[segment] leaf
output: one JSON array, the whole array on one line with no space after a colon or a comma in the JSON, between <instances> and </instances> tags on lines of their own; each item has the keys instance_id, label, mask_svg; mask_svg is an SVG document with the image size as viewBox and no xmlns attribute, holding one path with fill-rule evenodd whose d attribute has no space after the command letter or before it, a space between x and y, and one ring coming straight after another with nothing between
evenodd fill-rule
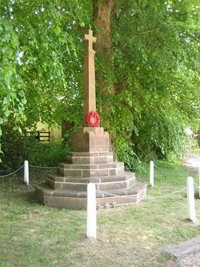
<instances>
[{"instance_id":1,"label":"leaf","mask_svg":"<svg viewBox=\"0 0 200 267\"><path fill-rule=\"evenodd\" d=\"M59 35L61 32L61 28L57 25L54 29L54 32L57 34L55 35Z\"/></svg>"}]
</instances>

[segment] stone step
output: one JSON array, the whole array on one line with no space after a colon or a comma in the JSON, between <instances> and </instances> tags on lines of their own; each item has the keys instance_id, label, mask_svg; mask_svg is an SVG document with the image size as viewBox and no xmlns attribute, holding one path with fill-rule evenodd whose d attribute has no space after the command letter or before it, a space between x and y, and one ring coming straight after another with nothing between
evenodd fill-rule
<instances>
[{"instance_id":1,"label":"stone step","mask_svg":"<svg viewBox=\"0 0 200 267\"><path fill-rule=\"evenodd\" d=\"M114 162L107 163L103 163L87 164L78 164L64 163L60 163L58 164L58 168L69 169L104 169L108 168L111 169L125 166L123 162L112 161Z\"/></svg>"},{"instance_id":2,"label":"stone step","mask_svg":"<svg viewBox=\"0 0 200 267\"><path fill-rule=\"evenodd\" d=\"M68 162L74 164L85 164L102 163L108 163L113 162L113 154L112 152L102 153L101 152L95 153L77 152L72 152L68 154L67 160Z\"/></svg>"},{"instance_id":3,"label":"stone step","mask_svg":"<svg viewBox=\"0 0 200 267\"><path fill-rule=\"evenodd\" d=\"M82 165L74 164L70 164L62 163L58 164L57 172L62 175L66 177L76 176L85 177L105 176L113 176L118 175L124 173L124 164L121 162L112 162L114 163L92 164L93 165L86 164Z\"/></svg>"},{"instance_id":4,"label":"stone step","mask_svg":"<svg viewBox=\"0 0 200 267\"><path fill-rule=\"evenodd\" d=\"M139 203L145 198L146 194L146 186L145 188L142 184L141 186L137 186L137 189L132 191L132 194L130 191L127 195L122 193L118 195L117 194L109 195L110 196L103 195L105 196L101 198L97 198L97 203L98 209L107 208L112 208L123 205L137 204Z\"/></svg>"},{"instance_id":5,"label":"stone step","mask_svg":"<svg viewBox=\"0 0 200 267\"><path fill-rule=\"evenodd\" d=\"M88 183L71 182L55 182L50 179L47 179L46 182L52 189L57 190L63 190L80 191L86 191L87 189L87 185Z\"/></svg>"},{"instance_id":6,"label":"stone step","mask_svg":"<svg viewBox=\"0 0 200 267\"><path fill-rule=\"evenodd\" d=\"M85 191L87 190L87 185L88 183L69 182L54 182L50 179L47 179L46 183L51 186L52 189L59 190ZM136 183L136 180L132 178L130 179L125 180L127 181L121 181L107 182L109 181L102 183L95 183L96 185L96 189L99 190L107 190L124 189L128 188Z\"/></svg>"},{"instance_id":7,"label":"stone step","mask_svg":"<svg viewBox=\"0 0 200 267\"><path fill-rule=\"evenodd\" d=\"M127 172L123 172L125 173L115 176L107 176L87 177L82 177L78 176L68 177L62 176L56 173L50 174L47 175L48 179L50 179L55 182L69 182L88 183L90 182L95 183L99 183L121 181L125 181L131 178L134 179L135 179L135 173Z\"/></svg>"},{"instance_id":8,"label":"stone step","mask_svg":"<svg viewBox=\"0 0 200 267\"><path fill-rule=\"evenodd\" d=\"M97 190L96 193L97 198L111 197L116 196L131 195L139 193L141 189L145 189L147 186L146 184L142 183L141 183L137 181L134 185L129 188L126 189L110 190L105 191ZM77 197L82 197L87 198L87 191L85 190L86 191L59 190L52 190L52 188L48 185L45 183L44 183L37 186L35 187L42 189L45 194L50 195L64 196Z\"/></svg>"},{"instance_id":9,"label":"stone step","mask_svg":"<svg viewBox=\"0 0 200 267\"><path fill-rule=\"evenodd\" d=\"M73 182L77 183L75 182L82 183L88 183L90 182L90 178L88 177L81 177L79 176L75 177L77 176L71 177L65 177L56 173L54 174L49 174L47 175L48 179L48 180L52 180L52 182L58 182L62 183L63 181L63 183L68 182Z\"/></svg>"},{"instance_id":10,"label":"stone step","mask_svg":"<svg viewBox=\"0 0 200 267\"><path fill-rule=\"evenodd\" d=\"M110 177L104 178L106 177L90 179L88 178L63 178L59 176L49 175L48 174L48 178L46 182L52 189L59 190L86 191L87 189L87 184L91 182L95 183L96 185L97 190L111 190L118 189L127 188L135 184L135 175L131 173L127 173L124 177L120 177L116 176L110 178Z\"/></svg>"},{"instance_id":11,"label":"stone step","mask_svg":"<svg viewBox=\"0 0 200 267\"><path fill-rule=\"evenodd\" d=\"M113 152L107 152L97 151L95 152L69 152L68 155L71 156L80 157L78 156L88 157L92 157L96 156L99 157L104 156L108 156L113 155Z\"/></svg>"},{"instance_id":12,"label":"stone step","mask_svg":"<svg viewBox=\"0 0 200 267\"><path fill-rule=\"evenodd\" d=\"M147 188L147 185L143 183L139 182L135 180L135 183L131 186L127 188L123 189L116 189L104 191L100 190L97 190L96 195L97 193L97 197L112 197L118 195L116 196L131 195L138 194L140 191Z\"/></svg>"},{"instance_id":13,"label":"stone step","mask_svg":"<svg viewBox=\"0 0 200 267\"><path fill-rule=\"evenodd\" d=\"M87 192L86 190L82 191L62 190L52 190L52 188L48 185L45 183L37 186L35 187L38 189L39 189L43 190L44 194L52 196L57 196L68 197L66 196L72 197L76 197L87 198ZM106 191L97 190L96 194L97 198L102 198L109 197L111 198L115 196L120 196L136 194L140 191L142 185L143 188L144 186L144 184L140 184L137 182L133 187L125 189L116 190L109 190L105 192Z\"/></svg>"},{"instance_id":14,"label":"stone step","mask_svg":"<svg viewBox=\"0 0 200 267\"><path fill-rule=\"evenodd\" d=\"M56 207L64 208L77 209L85 209L87 204L87 192L81 192L65 190L52 190L47 184L43 184L36 187L36 193L38 200L44 204ZM146 189L147 185L137 182L136 184L128 189L114 190L110 190L106 192L101 191L97 191L97 199L98 207L103 208L134 203L138 203L145 197L146 193Z\"/></svg>"},{"instance_id":15,"label":"stone step","mask_svg":"<svg viewBox=\"0 0 200 267\"><path fill-rule=\"evenodd\" d=\"M96 189L102 191L115 190L122 189L126 189L130 187L135 185L136 184L136 180L131 178L132 179L127 179L126 181L110 182L100 183L96 183Z\"/></svg>"}]
</instances>

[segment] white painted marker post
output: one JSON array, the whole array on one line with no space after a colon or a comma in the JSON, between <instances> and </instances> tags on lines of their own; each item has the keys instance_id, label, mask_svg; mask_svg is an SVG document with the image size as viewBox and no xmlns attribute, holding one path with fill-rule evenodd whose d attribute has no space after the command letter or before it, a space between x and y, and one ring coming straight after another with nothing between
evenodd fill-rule
<instances>
[{"instance_id":1,"label":"white painted marker post","mask_svg":"<svg viewBox=\"0 0 200 267\"><path fill-rule=\"evenodd\" d=\"M194 184L193 177L188 177L187 180L187 195L188 211L188 216L190 220L194 223L196 222L195 206L194 191Z\"/></svg>"},{"instance_id":2,"label":"white painted marker post","mask_svg":"<svg viewBox=\"0 0 200 267\"><path fill-rule=\"evenodd\" d=\"M24 163L24 183L27 185L29 185L29 165L27 160L25 160Z\"/></svg>"},{"instance_id":3,"label":"white painted marker post","mask_svg":"<svg viewBox=\"0 0 200 267\"><path fill-rule=\"evenodd\" d=\"M150 186L152 186L153 188L154 184L154 162L152 161L150 161Z\"/></svg>"},{"instance_id":4,"label":"white painted marker post","mask_svg":"<svg viewBox=\"0 0 200 267\"><path fill-rule=\"evenodd\" d=\"M87 186L87 237L90 238L96 238L96 188L94 183L89 183Z\"/></svg>"}]
</instances>

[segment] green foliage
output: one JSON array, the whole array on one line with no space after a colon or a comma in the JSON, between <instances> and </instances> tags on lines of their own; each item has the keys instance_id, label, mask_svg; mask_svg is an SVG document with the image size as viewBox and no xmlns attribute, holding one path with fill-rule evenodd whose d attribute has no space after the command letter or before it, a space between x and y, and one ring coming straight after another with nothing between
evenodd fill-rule
<instances>
[{"instance_id":1,"label":"green foliage","mask_svg":"<svg viewBox=\"0 0 200 267\"><path fill-rule=\"evenodd\" d=\"M16 128L20 121L26 126L33 126L37 121L41 120L50 124L55 122L60 123L64 119L68 119L71 121L79 122L81 102L81 93L78 89L82 87L82 66L79 59L83 57L83 51L81 27L85 26L89 27L89 23L91 10L90 4L86 1L72 1L62 2L58 0L52 1L32 2L25 0L15 1L7 0L0 3L0 71L0 99L3 104L3 108L1 112L0 126L11 120ZM78 112L70 112L75 108ZM52 110L54 114L52 117Z\"/></svg>"},{"instance_id":2,"label":"green foliage","mask_svg":"<svg viewBox=\"0 0 200 267\"><path fill-rule=\"evenodd\" d=\"M32 137L29 137L25 138L17 131L16 131L9 127L8 126L5 130L5 127L3 133L1 140L3 153L2 156L1 170L2 169L7 172L12 172L10 171L15 170L20 167L27 158L30 153L32 148L36 145L37 141Z\"/></svg>"},{"instance_id":3,"label":"green foliage","mask_svg":"<svg viewBox=\"0 0 200 267\"><path fill-rule=\"evenodd\" d=\"M26 127L33 127L39 121L45 122L52 126L54 123L61 124L62 120L67 120L76 124L80 124L81 112L82 94L80 88L82 88L82 60L83 56L82 33L81 31L84 26L89 28L90 22L91 4L87 1L71 1L63 2L59 0L51 1L32 1L24 0L16 1L6 0L0 2L0 101L2 105L0 112L0 136L5 125L11 125L17 130L21 132Z\"/></svg>"},{"instance_id":4,"label":"green foliage","mask_svg":"<svg viewBox=\"0 0 200 267\"><path fill-rule=\"evenodd\" d=\"M102 106L103 101L107 101L107 105L111 107L111 112L106 114L102 114L102 120L105 126L109 120L111 127L111 132L115 133L113 142L118 145L118 136L124 140L119 142L125 147L131 146L134 152L142 159L149 159L157 156L160 158L173 158L176 156L180 157L184 152L186 139L184 131L186 127L191 126L195 129L199 125L200 103L200 69L199 62L200 56L199 45L199 41L200 32L198 27L200 15L200 8L196 0L192 1L171 1L167 2L153 1L126 1L126 5L123 1L118 1L112 20L112 42L113 46L112 63L112 68L109 72L105 72L105 80L109 89L109 79L108 74L111 78L110 86L114 86L115 90L114 96L111 94L104 99L100 100L99 106ZM127 162L127 155L124 155L124 161Z\"/></svg>"},{"instance_id":5,"label":"green foliage","mask_svg":"<svg viewBox=\"0 0 200 267\"><path fill-rule=\"evenodd\" d=\"M133 158L136 154L141 160L155 157L164 158L172 158L183 153L185 140L184 129L189 126L199 128L200 100L200 59L199 42L200 32L199 28L200 8L197 0L185 1L124 1L118 0L112 13L111 24L112 53L109 64L105 62L102 55L96 53L97 84L97 104L101 119L101 125L110 133L119 158L127 163L128 168L135 165ZM66 120L73 124L75 128L81 124L82 117L83 45L83 30L93 27L92 7L94 1L66 1L54 0L34 1L22 0L16 1L6 0L0 2L0 99L2 106L0 113L0 136L2 125L13 125L14 129L18 130L34 126L39 120L52 125ZM102 90L102 80L105 86Z\"/></svg>"},{"instance_id":6,"label":"green foliage","mask_svg":"<svg viewBox=\"0 0 200 267\"><path fill-rule=\"evenodd\" d=\"M66 161L67 155L67 154L69 151L70 146L67 143L64 147L60 142L59 144L55 143L47 143L37 142L37 143L36 147L32 150L28 157L30 164L39 166L56 167L58 163L65 161Z\"/></svg>"},{"instance_id":7,"label":"green foliage","mask_svg":"<svg viewBox=\"0 0 200 267\"><path fill-rule=\"evenodd\" d=\"M52 143L40 142L32 136L22 136L19 132L7 127L4 129L3 134L1 139L3 152L2 159L2 163L0 164L0 168L6 172L10 172L15 170L23 165L24 160L28 160L30 164L40 166L45 166L49 167L51 166L55 167L57 164L65 159L70 148L69 144L64 145L60 143Z\"/></svg>"},{"instance_id":8,"label":"green foliage","mask_svg":"<svg viewBox=\"0 0 200 267\"><path fill-rule=\"evenodd\" d=\"M0 100L1 104L0 115L0 136L1 138L2 131L1 126L8 121L9 117L13 122L15 129L21 130L19 126L22 120L25 120L24 109L24 105L26 104L26 100L23 88L24 84L17 70L17 64L16 59L19 52L19 45L17 33L13 29L12 23L6 20L4 16L2 17L0 11ZM0 142L0 154L2 153L1 146Z\"/></svg>"}]
</instances>

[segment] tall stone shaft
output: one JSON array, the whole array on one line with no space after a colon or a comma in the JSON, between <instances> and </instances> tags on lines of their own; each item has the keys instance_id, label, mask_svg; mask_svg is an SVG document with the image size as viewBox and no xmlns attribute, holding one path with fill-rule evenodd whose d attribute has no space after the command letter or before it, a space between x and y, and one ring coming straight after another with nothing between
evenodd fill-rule
<instances>
[{"instance_id":1,"label":"tall stone shaft","mask_svg":"<svg viewBox=\"0 0 200 267\"><path fill-rule=\"evenodd\" d=\"M86 119L88 113L92 111L96 111L96 102L95 81L95 75L94 54L95 52L93 48L93 43L97 42L95 37L93 37L93 33L92 30L89 30L88 34L85 34L85 38L86 46L85 44L84 67L84 78L83 99L83 112L84 126L87 126Z\"/></svg>"}]
</instances>

